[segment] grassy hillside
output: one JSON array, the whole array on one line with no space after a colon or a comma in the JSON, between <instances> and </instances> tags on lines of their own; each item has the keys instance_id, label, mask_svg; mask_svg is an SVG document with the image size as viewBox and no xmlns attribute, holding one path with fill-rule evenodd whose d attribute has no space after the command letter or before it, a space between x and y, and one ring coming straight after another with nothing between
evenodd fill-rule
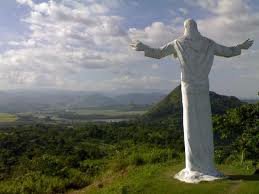
<instances>
[{"instance_id":1,"label":"grassy hillside","mask_svg":"<svg viewBox=\"0 0 259 194\"><path fill-rule=\"evenodd\" d=\"M69 125L63 124L39 124L0 128L0 193L9 194L33 193L44 194L65 193L72 190L77 190L81 193L123 193L145 193L149 194L180 193L226 193L249 194L258 193L258 176L251 176L259 160L259 103L257 104L246 104L240 107L229 110L223 115L214 115L213 119L215 139L215 160L221 170L227 175L232 174L232 180L224 180L211 183L202 183L198 185L192 185L181 183L171 177L183 167L183 133L178 121L180 117L175 117L169 114L156 120L145 122L140 120L116 123L77 123Z\"/></svg>"},{"instance_id":2,"label":"grassy hillside","mask_svg":"<svg viewBox=\"0 0 259 194\"><path fill-rule=\"evenodd\" d=\"M183 163L174 161L161 164L150 164L142 166L131 166L124 170L113 174L111 173L107 173L102 177L97 179L88 187L79 191L70 192L70 194L78 194L76 193L85 194L132 194L136 193L147 194L201 194L205 193L216 194L255 194L259 193L259 188L258 183L259 179L259 175L251 175L253 170L248 165L248 169L238 165L218 165L219 170L229 176L229 178L212 182L203 182L199 184L191 184L180 182L172 177L184 167Z\"/></svg>"},{"instance_id":3,"label":"grassy hillside","mask_svg":"<svg viewBox=\"0 0 259 194\"><path fill-rule=\"evenodd\" d=\"M213 112L219 114L227 111L227 107L238 106L238 108L229 110L223 115L218 115L214 117L215 142L216 144L215 157L218 169L230 178L211 182L203 182L199 184L191 184L183 183L173 178L174 174L178 172L184 167L183 158L173 159L158 163L142 162L137 165L131 165L127 166L118 172L108 171L101 176L96 178L93 183L84 189L77 191L70 191L71 194L81 193L86 194L132 194L136 193L149 194L198 194L202 193L219 194L225 193L228 194L255 194L259 193L259 188L258 184L259 178L259 174L254 174L256 166L256 161L258 161L259 142L258 125L259 119L258 114L259 108L259 104L253 105L249 105L239 106L243 103L234 97L221 96L211 92L211 96L213 100L214 106L221 108ZM172 117L173 114L166 111L172 111L166 109L169 104L174 104L175 112L180 110L179 102L180 96L179 87L149 112L157 114L155 118L164 115L160 121L161 127L167 116ZM143 162L148 150L139 152L139 157L143 157ZM153 133L157 133L156 138L161 139L160 135L161 130ZM147 139L151 136L148 133ZM119 161L123 164L125 162Z\"/></svg>"}]
</instances>

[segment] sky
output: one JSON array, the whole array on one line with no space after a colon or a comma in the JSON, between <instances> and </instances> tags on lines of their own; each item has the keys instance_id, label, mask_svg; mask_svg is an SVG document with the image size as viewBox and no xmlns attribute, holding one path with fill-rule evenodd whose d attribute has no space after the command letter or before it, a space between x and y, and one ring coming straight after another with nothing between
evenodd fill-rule
<instances>
[{"instance_id":1,"label":"sky","mask_svg":"<svg viewBox=\"0 0 259 194\"><path fill-rule=\"evenodd\" d=\"M230 58L222 58L216 57L210 75L210 89L219 93L246 98L256 98L259 86L259 0L163 0L159 1L155 0L9 0L0 2L0 90L18 89L32 89L51 88L88 91L121 93L130 92L148 92L159 91L168 92L180 84L180 71L179 62L171 56L159 60L144 57L142 52L136 52L129 47L131 40L139 40L153 47L159 47L181 36L183 32L183 23L185 19L192 18L197 21L199 30L202 34L218 43L228 46L234 46L249 38L255 40L254 45L248 51L243 51L241 56Z\"/></svg>"}]
</instances>

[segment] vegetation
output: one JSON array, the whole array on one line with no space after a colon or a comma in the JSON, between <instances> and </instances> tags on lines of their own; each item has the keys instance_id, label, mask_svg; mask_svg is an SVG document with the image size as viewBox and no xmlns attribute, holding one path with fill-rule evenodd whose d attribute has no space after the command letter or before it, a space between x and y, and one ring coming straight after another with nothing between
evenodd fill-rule
<instances>
[{"instance_id":1,"label":"vegetation","mask_svg":"<svg viewBox=\"0 0 259 194\"><path fill-rule=\"evenodd\" d=\"M214 116L214 129L215 133L216 145L218 149L218 159L221 161L220 157L224 158L229 154L231 159L235 155L240 161L242 163L247 159L252 159L255 165L259 160L259 103L255 104L250 104L242 106L238 108L229 110L225 115L219 116ZM226 156L221 155L225 154Z\"/></svg>"},{"instance_id":2,"label":"vegetation","mask_svg":"<svg viewBox=\"0 0 259 194\"><path fill-rule=\"evenodd\" d=\"M133 118L146 112L145 110L127 110L109 109L93 109L89 108L87 109L82 109L74 110L66 112L59 112L57 115L59 118L77 120L86 120L105 119L128 119Z\"/></svg>"},{"instance_id":3,"label":"vegetation","mask_svg":"<svg viewBox=\"0 0 259 194\"><path fill-rule=\"evenodd\" d=\"M81 192L90 193L178 193L182 190L182 193L221 193L258 193L258 188L254 180L259 180L258 175L252 175L257 166L259 153L259 103L251 104L229 105L232 97L225 101L218 100L216 104L225 110L216 111L213 117L215 144L215 158L219 168L229 175L233 180L218 181L213 183L194 185L190 186L173 180L172 175L183 167L183 136L180 106L176 106L180 99L179 93L173 92L163 101L145 115L136 120L116 123L89 123L68 125L56 124L34 124L0 128L0 193L10 194L27 193L63 193L84 188ZM175 112L171 113L169 109L163 110L167 107L164 103L173 105ZM238 106L235 109L226 109L230 106ZM237 181L241 179L248 180L243 182Z\"/></svg>"},{"instance_id":4,"label":"vegetation","mask_svg":"<svg viewBox=\"0 0 259 194\"><path fill-rule=\"evenodd\" d=\"M6 113L0 113L0 122L13 122L17 120L17 117L14 115Z\"/></svg>"},{"instance_id":5,"label":"vegetation","mask_svg":"<svg viewBox=\"0 0 259 194\"><path fill-rule=\"evenodd\" d=\"M70 189L76 189L81 188L90 184L96 176L109 169L116 171L123 169L128 166L132 165L136 166L164 162L179 157L175 150L161 146L154 146L143 143L138 145L131 141L126 139L126 134L120 133L121 141L115 138L109 131L115 130L115 126L105 125L95 125L89 124L82 126L78 126L75 128L67 127L39 125L2 130L0 137L0 144L1 148L0 157L1 161L0 172L0 193L62 193ZM120 125L116 129L120 130ZM127 127L121 126L122 129Z\"/></svg>"},{"instance_id":6,"label":"vegetation","mask_svg":"<svg viewBox=\"0 0 259 194\"><path fill-rule=\"evenodd\" d=\"M247 170L247 167L241 166L237 164L218 165L219 170L223 172L229 176L229 179L216 181L207 183L193 184L188 184L180 182L172 177L182 169L184 165L178 161L171 161L166 163L154 164L149 164L141 166L133 166L129 167L124 171L118 173L114 173L113 176L106 174L97 180L92 184L90 186L80 190L80 193L87 194L119 194L124 193L129 194L133 193L154 194L200 194L202 193L219 194L225 193L230 194L257 194L259 191L258 183L259 177L258 175L250 175L253 171L251 167ZM71 192L71 194L75 194L77 192Z\"/></svg>"}]
</instances>

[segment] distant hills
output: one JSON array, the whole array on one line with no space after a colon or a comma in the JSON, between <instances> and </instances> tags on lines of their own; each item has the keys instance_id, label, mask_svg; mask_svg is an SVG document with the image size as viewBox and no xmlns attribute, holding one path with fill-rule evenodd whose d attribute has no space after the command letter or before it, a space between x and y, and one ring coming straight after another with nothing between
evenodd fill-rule
<instances>
[{"instance_id":1,"label":"distant hills","mask_svg":"<svg viewBox=\"0 0 259 194\"><path fill-rule=\"evenodd\" d=\"M178 117L182 115L182 103L181 86L179 85L161 101L151 108L144 116L144 118L152 120L156 119L163 119L169 117ZM212 114L222 114L226 112L226 110L240 106L245 103L237 98L233 96L227 96L218 94L210 91L210 95L212 111Z\"/></svg>"},{"instance_id":2,"label":"distant hills","mask_svg":"<svg viewBox=\"0 0 259 194\"><path fill-rule=\"evenodd\" d=\"M154 105L144 117L151 118L157 118L166 117L167 115L182 114L181 89L179 85L172 92L167 95L161 92L139 93L133 93L117 95L114 96L100 93L92 93L81 91L53 90L22 90L0 91L0 112L8 112L12 113L25 112L32 112L46 110L59 110L82 109L91 107L116 107L134 105L132 106ZM214 92L210 92L212 110L213 114L223 114L227 109L237 107L244 103L244 102L235 97L221 95Z\"/></svg>"},{"instance_id":3,"label":"distant hills","mask_svg":"<svg viewBox=\"0 0 259 194\"><path fill-rule=\"evenodd\" d=\"M166 95L158 92L154 93L132 93L113 96L99 93L92 93L80 91L49 90L15 90L13 91L4 91L0 92L0 112L8 112L12 113L23 112L32 112L44 110L62 110L95 107L123 106L134 105L150 105L156 103L162 99Z\"/></svg>"},{"instance_id":4,"label":"distant hills","mask_svg":"<svg viewBox=\"0 0 259 194\"><path fill-rule=\"evenodd\" d=\"M127 104L144 105L150 105L158 102L164 98L167 95L163 93L153 92L151 93L132 93L120 95L114 97L115 101L119 103L120 104Z\"/></svg>"}]
</instances>

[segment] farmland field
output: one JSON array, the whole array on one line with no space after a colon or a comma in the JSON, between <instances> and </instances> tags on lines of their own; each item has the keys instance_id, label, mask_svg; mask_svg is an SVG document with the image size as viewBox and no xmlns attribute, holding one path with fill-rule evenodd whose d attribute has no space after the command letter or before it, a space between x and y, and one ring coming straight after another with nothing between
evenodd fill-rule
<instances>
[{"instance_id":1,"label":"farmland field","mask_svg":"<svg viewBox=\"0 0 259 194\"><path fill-rule=\"evenodd\" d=\"M98 115L113 116L130 115L138 115L142 114L146 112L145 110L125 110L109 109L104 109L106 110L98 109L78 109L80 110L75 110L74 112L80 115Z\"/></svg>"},{"instance_id":2,"label":"farmland field","mask_svg":"<svg viewBox=\"0 0 259 194\"><path fill-rule=\"evenodd\" d=\"M17 117L14 115L7 113L0 113L0 122L13 122L17 120Z\"/></svg>"}]
</instances>

